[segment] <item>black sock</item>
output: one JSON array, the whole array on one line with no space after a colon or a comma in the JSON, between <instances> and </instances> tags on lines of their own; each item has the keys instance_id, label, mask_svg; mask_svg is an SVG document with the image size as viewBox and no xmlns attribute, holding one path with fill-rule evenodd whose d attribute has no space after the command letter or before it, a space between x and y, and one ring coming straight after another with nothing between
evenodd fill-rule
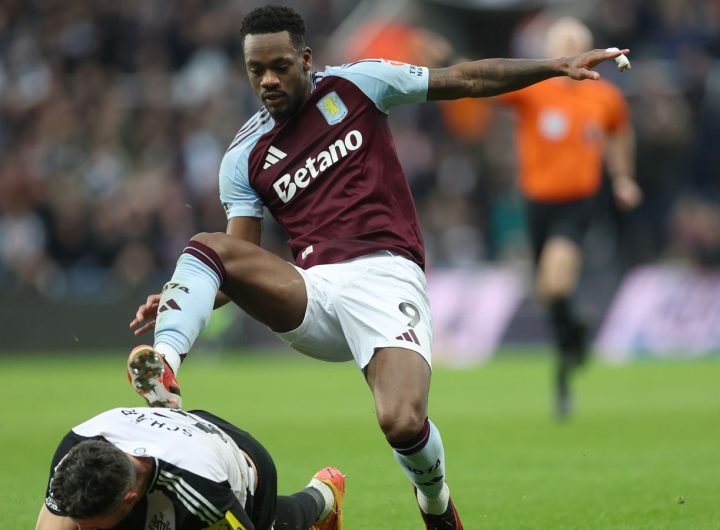
<instances>
[{"instance_id":1,"label":"black sock","mask_svg":"<svg viewBox=\"0 0 720 530\"><path fill-rule=\"evenodd\" d=\"M550 315L555 341L558 348L562 353L570 347L571 331L575 320L569 298L565 297L559 297L552 300L549 305Z\"/></svg>"},{"instance_id":2,"label":"black sock","mask_svg":"<svg viewBox=\"0 0 720 530\"><path fill-rule=\"evenodd\" d=\"M314 488L308 487L302 491L289 496L278 496L277 501L275 530L307 530L316 520L322 512L325 504L322 494Z\"/></svg>"},{"instance_id":3,"label":"black sock","mask_svg":"<svg viewBox=\"0 0 720 530\"><path fill-rule=\"evenodd\" d=\"M556 345L561 356L566 359L572 359L576 362L582 364L587 354L587 326L575 312L569 299L564 297L554 299L550 304L550 311L551 319Z\"/></svg>"}]
</instances>

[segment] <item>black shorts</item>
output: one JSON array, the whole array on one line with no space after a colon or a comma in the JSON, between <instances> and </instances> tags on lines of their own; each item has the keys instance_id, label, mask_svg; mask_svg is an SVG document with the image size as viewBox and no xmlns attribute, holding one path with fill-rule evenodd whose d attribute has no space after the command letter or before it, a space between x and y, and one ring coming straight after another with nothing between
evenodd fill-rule
<instances>
[{"instance_id":1,"label":"black shorts","mask_svg":"<svg viewBox=\"0 0 720 530\"><path fill-rule=\"evenodd\" d=\"M594 215L596 198L594 197L562 202L543 202L526 199L526 215L533 253L534 263L538 263L544 245L550 238L558 236L568 238L580 246Z\"/></svg>"},{"instance_id":2,"label":"black shorts","mask_svg":"<svg viewBox=\"0 0 720 530\"><path fill-rule=\"evenodd\" d=\"M254 524L257 530L270 530L275 520L277 497L277 475L276 468L271 456L261 443L256 440L251 434L208 412L201 410L191 410L190 412L212 423L222 429L226 434L232 438L239 448L249 455L255 465L258 482L254 495L248 497L246 504L246 512Z\"/></svg>"}]
</instances>

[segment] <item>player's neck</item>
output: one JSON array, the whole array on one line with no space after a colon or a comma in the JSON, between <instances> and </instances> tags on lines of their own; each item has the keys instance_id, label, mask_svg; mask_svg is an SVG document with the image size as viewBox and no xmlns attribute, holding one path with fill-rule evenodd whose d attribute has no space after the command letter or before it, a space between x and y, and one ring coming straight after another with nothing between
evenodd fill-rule
<instances>
[{"instance_id":1,"label":"player's neck","mask_svg":"<svg viewBox=\"0 0 720 530\"><path fill-rule=\"evenodd\" d=\"M131 456L136 470L136 485L139 496L141 498L147 494L152 478L154 475L154 469L155 463L153 458L147 457L139 457Z\"/></svg>"}]
</instances>

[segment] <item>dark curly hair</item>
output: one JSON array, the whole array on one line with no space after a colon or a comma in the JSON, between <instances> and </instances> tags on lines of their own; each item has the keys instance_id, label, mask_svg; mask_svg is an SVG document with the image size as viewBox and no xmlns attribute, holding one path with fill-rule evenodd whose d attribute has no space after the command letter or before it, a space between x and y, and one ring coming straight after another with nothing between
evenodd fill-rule
<instances>
[{"instance_id":1,"label":"dark curly hair","mask_svg":"<svg viewBox=\"0 0 720 530\"><path fill-rule=\"evenodd\" d=\"M296 11L289 7L283 6L272 5L257 8L249 12L244 18L241 24L240 32L241 40L244 43L246 35L253 34L260 34L277 33L285 31L289 33L293 45L299 50L305 48L305 24L303 19Z\"/></svg>"},{"instance_id":2,"label":"dark curly hair","mask_svg":"<svg viewBox=\"0 0 720 530\"><path fill-rule=\"evenodd\" d=\"M135 483L136 473L132 462L126 454L107 441L101 440L85 440L71 449L57 467L51 483L51 495L67 516L77 519L85 519L108 514L120 504L124 495Z\"/></svg>"}]
</instances>

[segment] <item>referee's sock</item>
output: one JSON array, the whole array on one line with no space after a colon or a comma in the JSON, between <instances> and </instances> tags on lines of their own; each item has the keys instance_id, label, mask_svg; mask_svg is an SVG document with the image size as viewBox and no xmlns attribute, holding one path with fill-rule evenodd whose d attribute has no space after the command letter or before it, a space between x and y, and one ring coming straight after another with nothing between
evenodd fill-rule
<instances>
[{"instance_id":1,"label":"referee's sock","mask_svg":"<svg viewBox=\"0 0 720 530\"><path fill-rule=\"evenodd\" d=\"M585 357L587 326L578 316L574 310L569 297L557 297L549 303L550 317L557 347L562 355L574 358L578 363L582 363Z\"/></svg>"},{"instance_id":2,"label":"referee's sock","mask_svg":"<svg viewBox=\"0 0 720 530\"><path fill-rule=\"evenodd\" d=\"M556 297L549 303L550 318L553 329L555 340L559 350L564 353L567 349L569 345L570 334L571 328L575 320L570 301L568 297Z\"/></svg>"}]
</instances>

